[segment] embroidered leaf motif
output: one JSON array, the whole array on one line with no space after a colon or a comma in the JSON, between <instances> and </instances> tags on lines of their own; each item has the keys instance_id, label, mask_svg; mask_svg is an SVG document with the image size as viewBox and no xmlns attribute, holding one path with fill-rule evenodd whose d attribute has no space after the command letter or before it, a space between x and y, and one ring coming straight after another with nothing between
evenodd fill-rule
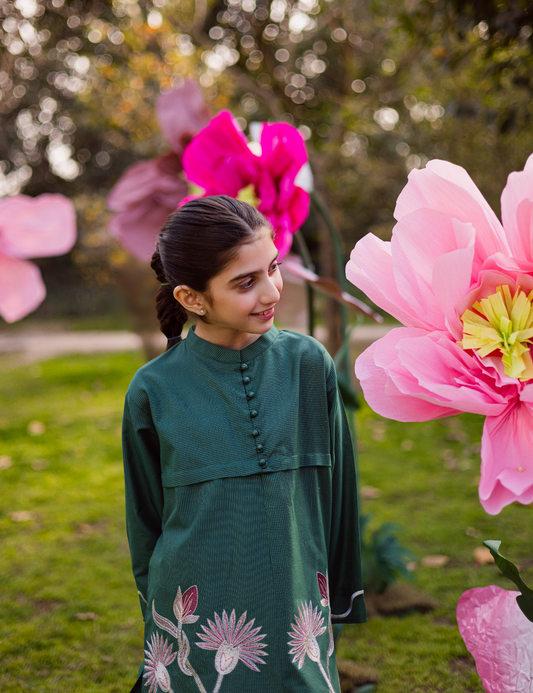
<instances>
[{"instance_id":1,"label":"embroidered leaf motif","mask_svg":"<svg viewBox=\"0 0 533 693\"><path fill-rule=\"evenodd\" d=\"M325 577L321 572L317 572L317 579L320 593L322 598L321 603L322 606L329 606L329 587L327 573Z\"/></svg>"},{"instance_id":2,"label":"embroidered leaf motif","mask_svg":"<svg viewBox=\"0 0 533 693\"><path fill-rule=\"evenodd\" d=\"M176 626L170 621L164 617L158 614L155 610L155 603L156 602L152 601L152 612L154 621L158 627L172 635L176 638L178 638L178 630Z\"/></svg>"},{"instance_id":3,"label":"embroidered leaf motif","mask_svg":"<svg viewBox=\"0 0 533 693\"><path fill-rule=\"evenodd\" d=\"M186 624L194 623L198 620L199 616L193 615L198 603L198 590L196 585L193 585L182 594L181 587L178 587L178 591L173 606L174 613L179 623Z\"/></svg>"},{"instance_id":4,"label":"embroidered leaf motif","mask_svg":"<svg viewBox=\"0 0 533 693\"><path fill-rule=\"evenodd\" d=\"M177 661L180 668L182 672L188 676L192 676L193 675L188 666L188 659L190 652L190 646L189 641L186 635L182 631L181 638L179 648Z\"/></svg>"}]
</instances>

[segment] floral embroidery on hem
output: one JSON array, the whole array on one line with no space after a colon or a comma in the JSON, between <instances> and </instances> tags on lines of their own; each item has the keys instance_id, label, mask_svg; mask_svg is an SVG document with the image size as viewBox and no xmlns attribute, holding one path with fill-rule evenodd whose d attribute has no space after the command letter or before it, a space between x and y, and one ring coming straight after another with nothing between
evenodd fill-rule
<instances>
[{"instance_id":1,"label":"floral embroidery on hem","mask_svg":"<svg viewBox=\"0 0 533 693\"><path fill-rule=\"evenodd\" d=\"M318 665L320 671L326 682L331 693L335 693L330 677L322 665L320 649L317 638L326 631L326 626L323 626L324 617L318 611L318 606L314 607L310 600L308 604L304 602L298 607L298 616L295 615L296 624L291 624L293 630L287 634L292 638L288 644L293 648L289 650L289 654L294 654L292 662L297 663L298 669L301 669L305 662L306 656Z\"/></svg>"},{"instance_id":2,"label":"floral embroidery on hem","mask_svg":"<svg viewBox=\"0 0 533 693\"><path fill-rule=\"evenodd\" d=\"M146 660L143 677L149 686L149 693L155 693L159 687L165 693L173 693L171 686L171 681L166 667L173 662L177 655L172 650L172 645L167 642L164 638L157 633L152 635L151 641L148 644L148 650L145 650Z\"/></svg>"},{"instance_id":3,"label":"floral embroidery on hem","mask_svg":"<svg viewBox=\"0 0 533 693\"><path fill-rule=\"evenodd\" d=\"M214 666L219 675L212 693L219 693L224 677L232 672L240 660L251 670L259 672L258 664L264 664L266 643L261 643L267 634L259 634L261 627L253 628L255 618L246 623L247 611L244 612L236 623L236 615L234 609L229 617L224 609L221 618L215 611L214 615L215 623L208 619L208 626L201 625L204 632L195 634L203 641L194 643L202 649L216 650ZM182 673L194 679L200 693L207 693L202 681L190 663L190 645L189 640L183 630L183 625L195 623L200 617L194 614L198 604L198 590L196 584L182 593L179 586L173 606L173 611L177 621L177 625L156 612L154 600L152 603L152 613L155 624L161 629L173 636L178 642L178 653L173 653L169 663L176 659ZM149 643L150 653L146 650L147 658L146 670L150 667L151 684L150 693L155 693L158 685L166 693L174 693L170 687L170 678L161 658L156 661L156 666L152 664L152 650ZM152 636L152 644L155 637L164 640L157 634ZM165 639L165 646L172 652L172 646L168 646Z\"/></svg>"}]
</instances>

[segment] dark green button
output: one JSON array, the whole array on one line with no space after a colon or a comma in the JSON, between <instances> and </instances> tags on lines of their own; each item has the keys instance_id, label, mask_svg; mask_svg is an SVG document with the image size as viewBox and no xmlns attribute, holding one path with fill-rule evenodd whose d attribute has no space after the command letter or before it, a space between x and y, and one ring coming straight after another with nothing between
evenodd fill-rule
<instances>
[{"instance_id":1,"label":"dark green button","mask_svg":"<svg viewBox=\"0 0 533 693\"><path fill-rule=\"evenodd\" d=\"M257 417L258 416L258 412L255 410L251 410L250 413L250 417L253 418Z\"/></svg>"},{"instance_id":2,"label":"dark green button","mask_svg":"<svg viewBox=\"0 0 533 693\"><path fill-rule=\"evenodd\" d=\"M247 376L243 378L243 383L246 385L248 385L251 381L250 377Z\"/></svg>"},{"instance_id":3,"label":"dark green button","mask_svg":"<svg viewBox=\"0 0 533 693\"><path fill-rule=\"evenodd\" d=\"M256 445L256 449L260 454L264 449L264 448L262 444L258 444Z\"/></svg>"},{"instance_id":4,"label":"dark green button","mask_svg":"<svg viewBox=\"0 0 533 693\"><path fill-rule=\"evenodd\" d=\"M252 432L252 436L254 437L258 437L260 434L260 430L258 429L254 429Z\"/></svg>"},{"instance_id":5,"label":"dark green button","mask_svg":"<svg viewBox=\"0 0 533 693\"><path fill-rule=\"evenodd\" d=\"M240 366L241 371L247 370L248 369L248 365L245 363L241 363Z\"/></svg>"},{"instance_id":6,"label":"dark green button","mask_svg":"<svg viewBox=\"0 0 533 693\"><path fill-rule=\"evenodd\" d=\"M253 391L248 393L247 394L246 396L248 400L252 399L254 397L255 393Z\"/></svg>"},{"instance_id":7,"label":"dark green button","mask_svg":"<svg viewBox=\"0 0 533 693\"><path fill-rule=\"evenodd\" d=\"M259 465L262 467L260 468L265 468L267 465L267 460L262 458L262 459L259 460Z\"/></svg>"}]
</instances>

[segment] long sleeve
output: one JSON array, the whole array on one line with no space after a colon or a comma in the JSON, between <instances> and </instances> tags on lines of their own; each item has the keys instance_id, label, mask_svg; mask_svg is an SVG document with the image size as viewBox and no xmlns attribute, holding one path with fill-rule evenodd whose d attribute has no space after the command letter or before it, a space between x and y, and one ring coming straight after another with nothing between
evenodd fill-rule
<instances>
[{"instance_id":1,"label":"long sleeve","mask_svg":"<svg viewBox=\"0 0 533 693\"><path fill-rule=\"evenodd\" d=\"M332 394L333 400L330 411L331 451L334 466L332 484L333 499L332 510L329 560L329 577L331 601L331 613L335 623L357 623L366 621L366 609L364 601L359 530L359 516L356 484L357 484L353 444L346 415L340 394L335 382L335 390Z\"/></svg>"},{"instance_id":2,"label":"long sleeve","mask_svg":"<svg viewBox=\"0 0 533 693\"><path fill-rule=\"evenodd\" d=\"M127 530L134 576L139 594L144 619L146 608L149 563L158 539L162 531L163 495L161 476L159 442L150 415L134 403L128 396L125 405L123 423L123 454L125 474L126 514Z\"/></svg>"}]
</instances>

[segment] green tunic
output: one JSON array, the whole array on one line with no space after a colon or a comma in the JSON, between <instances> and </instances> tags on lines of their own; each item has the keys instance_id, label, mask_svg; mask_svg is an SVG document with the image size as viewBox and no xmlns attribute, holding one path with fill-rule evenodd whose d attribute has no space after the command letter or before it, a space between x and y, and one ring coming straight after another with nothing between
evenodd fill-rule
<instances>
[{"instance_id":1,"label":"green tunic","mask_svg":"<svg viewBox=\"0 0 533 693\"><path fill-rule=\"evenodd\" d=\"M352 443L330 356L315 339L274 328L241 351L224 348L200 339L192 329L186 339L140 369L134 377L126 397L123 429L127 524L133 569L145 622L145 658L135 690L181 693L282 693L339 693L330 623L362 623L366 618L362 589L355 468Z\"/></svg>"}]
</instances>

